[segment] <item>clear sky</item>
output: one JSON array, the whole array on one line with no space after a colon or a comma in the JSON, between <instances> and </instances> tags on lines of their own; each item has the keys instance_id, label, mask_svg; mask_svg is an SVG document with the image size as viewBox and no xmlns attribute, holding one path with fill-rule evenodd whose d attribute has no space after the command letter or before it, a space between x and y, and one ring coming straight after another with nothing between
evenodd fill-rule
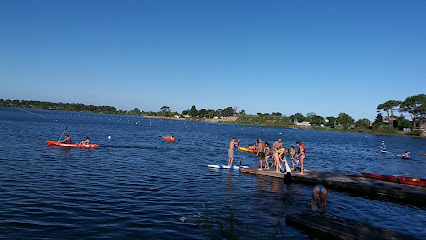
<instances>
[{"instance_id":1,"label":"clear sky","mask_svg":"<svg viewBox=\"0 0 426 240\"><path fill-rule=\"evenodd\" d=\"M158 111L165 105L178 112L192 107L216 109L235 106L249 114L279 112L289 115L299 112L305 115L310 112L323 116L336 116L342 111L355 118L375 118L377 105L388 100L403 100L409 96L426 93L426 0L394 1L349 0L321 1L260 1L138 0L132 1L106 0L62 1L52 0L1 0L0 5L0 98L33 100L113 106L119 109L131 110L136 107L145 111Z\"/></svg>"}]
</instances>

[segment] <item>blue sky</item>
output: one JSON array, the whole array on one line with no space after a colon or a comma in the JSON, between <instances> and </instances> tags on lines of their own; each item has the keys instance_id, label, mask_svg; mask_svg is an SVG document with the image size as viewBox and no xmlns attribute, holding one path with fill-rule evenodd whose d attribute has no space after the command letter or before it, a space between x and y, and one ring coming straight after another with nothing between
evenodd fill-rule
<instances>
[{"instance_id":1,"label":"blue sky","mask_svg":"<svg viewBox=\"0 0 426 240\"><path fill-rule=\"evenodd\" d=\"M131 1L90 0L86 1L14 1L2 0L0 4L0 98L107 105L126 110L137 108L147 111L158 111L165 105L178 112L196 105L197 109L214 109L236 106L250 114L278 112L289 115L299 112L305 115L310 112L323 116L336 116L342 111L356 118L375 118L377 105L388 100L403 100L407 97L426 92L426 0L396 1L191 1L187 0Z\"/></svg>"}]
</instances>

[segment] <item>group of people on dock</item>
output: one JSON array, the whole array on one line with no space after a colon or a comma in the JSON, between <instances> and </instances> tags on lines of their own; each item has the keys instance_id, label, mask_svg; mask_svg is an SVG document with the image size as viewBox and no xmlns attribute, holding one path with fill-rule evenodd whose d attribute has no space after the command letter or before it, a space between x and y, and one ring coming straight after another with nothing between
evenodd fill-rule
<instances>
[{"instance_id":1,"label":"group of people on dock","mask_svg":"<svg viewBox=\"0 0 426 240\"><path fill-rule=\"evenodd\" d=\"M292 169L294 172L295 167L300 161L301 169L300 173L303 174L303 165L305 157L306 151L305 146L299 141L296 142L298 149L298 153L296 154L294 146L291 146L290 149L286 148L283 148L282 139L278 138L271 147L267 141L263 142L261 137L257 141L256 145L250 145L248 149L252 151L257 151L256 155L260 163L259 170L270 169L270 167L274 167L276 172L280 172L281 164L287 164L286 158L286 154L290 154L292 162ZM239 146L239 141L241 140L236 141L236 137L233 137L229 143L228 152L228 166L232 166L233 161L234 157L234 148ZM271 166L268 160L272 157L272 161Z\"/></svg>"},{"instance_id":2,"label":"group of people on dock","mask_svg":"<svg viewBox=\"0 0 426 240\"><path fill-rule=\"evenodd\" d=\"M306 149L304 145L299 141L295 142L298 147L298 151L296 155L294 146L290 146L290 149L283 148L282 139L278 138L271 147L267 141L263 142L260 137L255 145L249 145L248 150L252 152L257 152L256 155L260 163L260 166L258 170L269 169L271 167L275 167L276 172L280 172L282 163L287 164L286 159L286 154L290 155L292 162L292 169L294 172L295 167L300 161L301 165L301 169L300 174L303 174L304 167L303 165L306 153ZM311 211L318 211L320 207L322 211L327 211L327 189L322 185L316 185L312 191L312 198L309 204ZM229 143L228 152L228 166L232 166L234 158L234 149L239 146L240 140L233 137ZM270 166L268 161L271 156L273 161Z\"/></svg>"}]
</instances>

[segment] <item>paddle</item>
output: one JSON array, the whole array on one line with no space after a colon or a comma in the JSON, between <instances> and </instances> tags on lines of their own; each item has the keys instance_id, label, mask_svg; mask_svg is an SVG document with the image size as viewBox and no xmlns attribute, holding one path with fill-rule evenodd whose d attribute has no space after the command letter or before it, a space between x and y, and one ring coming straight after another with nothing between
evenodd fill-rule
<instances>
[{"instance_id":1,"label":"paddle","mask_svg":"<svg viewBox=\"0 0 426 240\"><path fill-rule=\"evenodd\" d=\"M66 128L57 142L56 146L57 145L58 145L59 142L65 133L68 127L68 125Z\"/></svg>"}]
</instances>

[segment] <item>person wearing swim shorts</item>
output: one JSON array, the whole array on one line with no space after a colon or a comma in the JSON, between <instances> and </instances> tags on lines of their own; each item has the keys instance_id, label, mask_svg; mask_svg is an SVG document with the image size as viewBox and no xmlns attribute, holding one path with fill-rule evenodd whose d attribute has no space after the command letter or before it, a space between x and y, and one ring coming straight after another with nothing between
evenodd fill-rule
<instances>
[{"instance_id":1,"label":"person wearing swim shorts","mask_svg":"<svg viewBox=\"0 0 426 240\"><path fill-rule=\"evenodd\" d=\"M228 150L228 156L229 160L228 161L228 165L229 167L233 165L232 164L234 159L234 150L235 146L238 146L240 140L238 139L237 143L236 141L236 137L233 137L229 143Z\"/></svg>"},{"instance_id":2,"label":"person wearing swim shorts","mask_svg":"<svg viewBox=\"0 0 426 240\"><path fill-rule=\"evenodd\" d=\"M312 193L312 199L310 204L310 209L314 211L316 211L318 208L318 199L320 199L320 203L319 206L322 207L323 207L325 213L327 210L327 189L322 185L317 185L313 188Z\"/></svg>"},{"instance_id":3,"label":"person wearing swim shorts","mask_svg":"<svg viewBox=\"0 0 426 240\"><path fill-rule=\"evenodd\" d=\"M303 163L304 164L305 155L306 151L305 146L299 141L296 142L296 143L298 147L298 155L297 153L296 158L300 158L301 167L301 171L300 174L303 174L304 167Z\"/></svg>"},{"instance_id":4,"label":"person wearing swim shorts","mask_svg":"<svg viewBox=\"0 0 426 240\"><path fill-rule=\"evenodd\" d=\"M260 162L260 166L259 170L262 170L263 162L264 157L265 159L265 144L263 143L261 138L260 137L257 143L258 151L256 155L258 159Z\"/></svg>"}]
</instances>

